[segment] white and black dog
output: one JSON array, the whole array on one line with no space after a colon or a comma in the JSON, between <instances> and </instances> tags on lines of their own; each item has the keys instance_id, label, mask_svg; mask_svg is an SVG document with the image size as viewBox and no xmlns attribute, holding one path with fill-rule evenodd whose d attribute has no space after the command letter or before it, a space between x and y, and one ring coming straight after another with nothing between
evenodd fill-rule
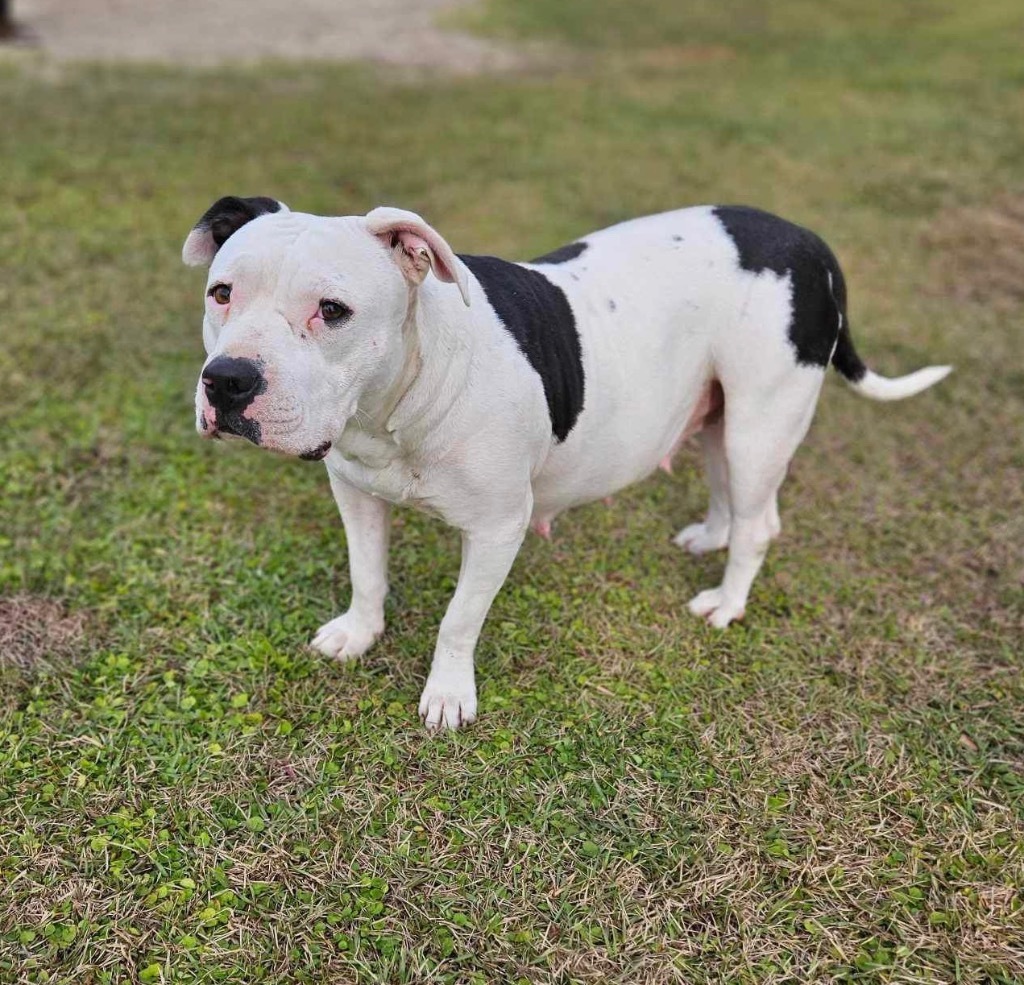
<instances>
[{"instance_id":1,"label":"white and black dog","mask_svg":"<svg viewBox=\"0 0 1024 985\"><path fill-rule=\"evenodd\" d=\"M203 335L208 355L196 394L197 427L206 438L230 434L303 459L324 460L347 536L352 588L350 609L320 628L311 645L326 655L343 659L363 654L384 630L390 504L410 504L442 518L463 533L459 583L442 621L419 711L427 726L456 728L477 716L473 652L484 621L530 526L545 536L562 510L608 496L668 464L681 443L695 434L703 447L711 496L707 517L679 531L674 541L694 554L729 547L723 582L690 600L690 610L720 628L743 616L749 591L770 542L781 531L776 497L793 454L806 433L830 362L857 392L879 401L908 397L943 379L949 367L933 367L893 380L869 372L854 350L846 315L846 285L834 255L816 234L771 215L748 207L696 207L629 221L588 236L527 264L487 256L458 255L418 214L380 207L365 216L325 217L293 212L272 198L220 198L201 218L183 244L185 263L209 266Z\"/></svg>"}]
</instances>

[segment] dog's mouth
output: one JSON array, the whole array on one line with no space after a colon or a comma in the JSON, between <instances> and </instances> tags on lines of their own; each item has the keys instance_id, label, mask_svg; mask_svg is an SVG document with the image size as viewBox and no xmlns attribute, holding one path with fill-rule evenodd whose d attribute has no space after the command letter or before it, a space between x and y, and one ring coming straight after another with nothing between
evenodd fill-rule
<instances>
[{"instance_id":1,"label":"dog's mouth","mask_svg":"<svg viewBox=\"0 0 1024 985\"><path fill-rule=\"evenodd\" d=\"M247 420L243 418L228 418L218 415L214 422L208 422L204 417L200 423L202 431L205 437L217 439L228 438L235 438L248 441L257 446L262 444L261 426L256 422Z\"/></svg>"},{"instance_id":2,"label":"dog's mouth","mask_svg":"<svg viewBox=\"0 0 1024 985\"><path fill-rule=\"evenodd\" d=\"M310 449L300 452L278 446L272 435L265 443L260 423L235 415L228 415L204 412L198 421L199 430L204 438L218 440L224 439L248 441L256 446L294 456L306 461L322 461L332 449L332 441L328 440Z\"/></svg>"},{"instance_id":3,"label":"dog's mouth","mask_svg":"<svg viewBox=\"0 0 1024 985\"><path fill-rule=\"evenodd\" d=\"M277 450L270 446L263 445L259 440L258 436L242 435L229 428L217 428L206 432L205 436L217 440L226 438L230 440L247 440L256 445L272 451ZM314 448L300 453L297 457L305 461L322 461L332 449L332 442L326 441Z\"/></svg>"}]
</instances>

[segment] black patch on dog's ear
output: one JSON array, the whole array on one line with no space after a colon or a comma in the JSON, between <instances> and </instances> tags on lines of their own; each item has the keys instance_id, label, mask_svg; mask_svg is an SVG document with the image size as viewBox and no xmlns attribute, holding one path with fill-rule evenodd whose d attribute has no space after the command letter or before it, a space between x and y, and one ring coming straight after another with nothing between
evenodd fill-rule
<instances>
[{"instance_id":1,"label":"black patch on dog's ear","mask_svg":"<svg viewBox=\"0 0 1024 985\"><path fill-rule=\"evenodd\" d=\"M553 433L559 442L565 440L575 423L584 404L584 376L580 341L573 312L563 291L539 272L490 256L458 255L462 261L476 277L495 312L541 380L548 406Z\"/></svg>"},{"instance_id":2,"label":"black patch on dog's ear","mask_svg":"<svg viewBox=\"0 0 1024 985\"><path fill-rule=\"evenodd\" d=\"M741 268L756 273L768 269L780 276L789 275L792 287L791 320L788 333L798 364L828 367L841 329L846 326L846 297L845 282L837 261L829 247L813 232L764 211L744 206L715 206L714 213L736 246Z\"/></svg>"},{"instance_id":3,"label":"black patch on dog's ear","mask_svg":"<svg viewBox=\"0 0 1024 985\"><path fill-rule=\"evenodd\" d=\"M280 202L267 197L257 197L241 198L233 196L226 196L214 203L200 219L195 228L208 230L218 248L245 224L263 214L279 212L281 208Z\"/></svg>"},{"instance_id":4,"label":"black patch on dog's ear","mask_svg":"<svg viewBox=\"0 0 1024 985\"><path fill-rule=\"evenodd\" d=\"M182 256L187 265L209 264L223 244L244 225L262 215L288 209L280 201L267 197L256 197L242 198L234 196L227 196L219 199L203 214L191 231L184 244Z\"/></svg>"},{"instance_id":5,"label":"black patch on dog's ear","mask_svg":"<svg viewBox=\"0 0 1024 985\"><path fill-rule=\"evenodd\" d=\"M588 247L587 243L583 241L579 241L561 247L555 250L534 259L528 262L535 264L561 264L576 258L582 254Z\"/></svg>"}]
</instances>

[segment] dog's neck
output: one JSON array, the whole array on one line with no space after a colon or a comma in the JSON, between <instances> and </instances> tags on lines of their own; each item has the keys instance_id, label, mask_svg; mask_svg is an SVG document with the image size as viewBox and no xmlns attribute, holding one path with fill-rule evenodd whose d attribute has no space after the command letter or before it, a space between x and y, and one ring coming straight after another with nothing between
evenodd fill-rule
<instances>
[{"instance_id":1,"label":"dog's neck","mask_svg":"<svg viewBox=\"0 0 1024 985\"><path fill-rule=\"evenodd\" d=\"M357 406L357 421L365 430L381 435L391 433L394 429L389 423L395 411L415 383L422 369L423 364L421 352L418 319L419 302L417 289L410 286L407 310L401 330L401 361L397 372L390 373L390 378L381 386L372 387L362 395Z\"/></svg>"},{"instance_id":2,"label":"dog's neck","mask_svg":"<svg viewBox=\"0 0 1024 985\"><path fill-rule=\"evenodd\" d=\"M471 313L452 292L429 277L419 288L410 288L410 299L402 330L402 358L398 369L383 386L375 387L361 398L355 414L346 427L338 447L345 457L358 459L367 465L382 468L403 455L403 448L423 449L438 445L449 428L441 427L465 393L473 349L474 337Z\"/></svg>"}]
</instances>

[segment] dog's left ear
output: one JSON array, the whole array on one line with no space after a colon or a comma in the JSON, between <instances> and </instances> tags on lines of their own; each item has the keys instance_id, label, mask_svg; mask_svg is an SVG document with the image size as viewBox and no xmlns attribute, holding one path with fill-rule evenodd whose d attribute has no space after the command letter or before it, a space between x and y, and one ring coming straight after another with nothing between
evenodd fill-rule
<instances>
[{"instance_id":1,"label":"dog's left ear","mask_svg":"<svg viewBox=\"0 0 1024 985\"><path fill-rule=\"evenodd\" d=\"M367 230L391 250L398 265L409 283L416 285L422 283L429 269L440 281L456 284L466 306L470 304L468 271L441 235L416 214L405 210L389 207L378 207L365 216Z\"/></svg>"},{"instance_id":2,"label":"dog's left ear","mask_svg":"<svg viewBox=\"0 0 1024 985\"><path fill-rule=\"evenodd\" d=\"M185 264L191 266L209 265L224 242L244 225L263 214L288 211L288 207L275 199L264 197L239 198L232 195L218 199L203 215L186 238L182 251L182 258Z\"/></svg>"}]
</instances>

